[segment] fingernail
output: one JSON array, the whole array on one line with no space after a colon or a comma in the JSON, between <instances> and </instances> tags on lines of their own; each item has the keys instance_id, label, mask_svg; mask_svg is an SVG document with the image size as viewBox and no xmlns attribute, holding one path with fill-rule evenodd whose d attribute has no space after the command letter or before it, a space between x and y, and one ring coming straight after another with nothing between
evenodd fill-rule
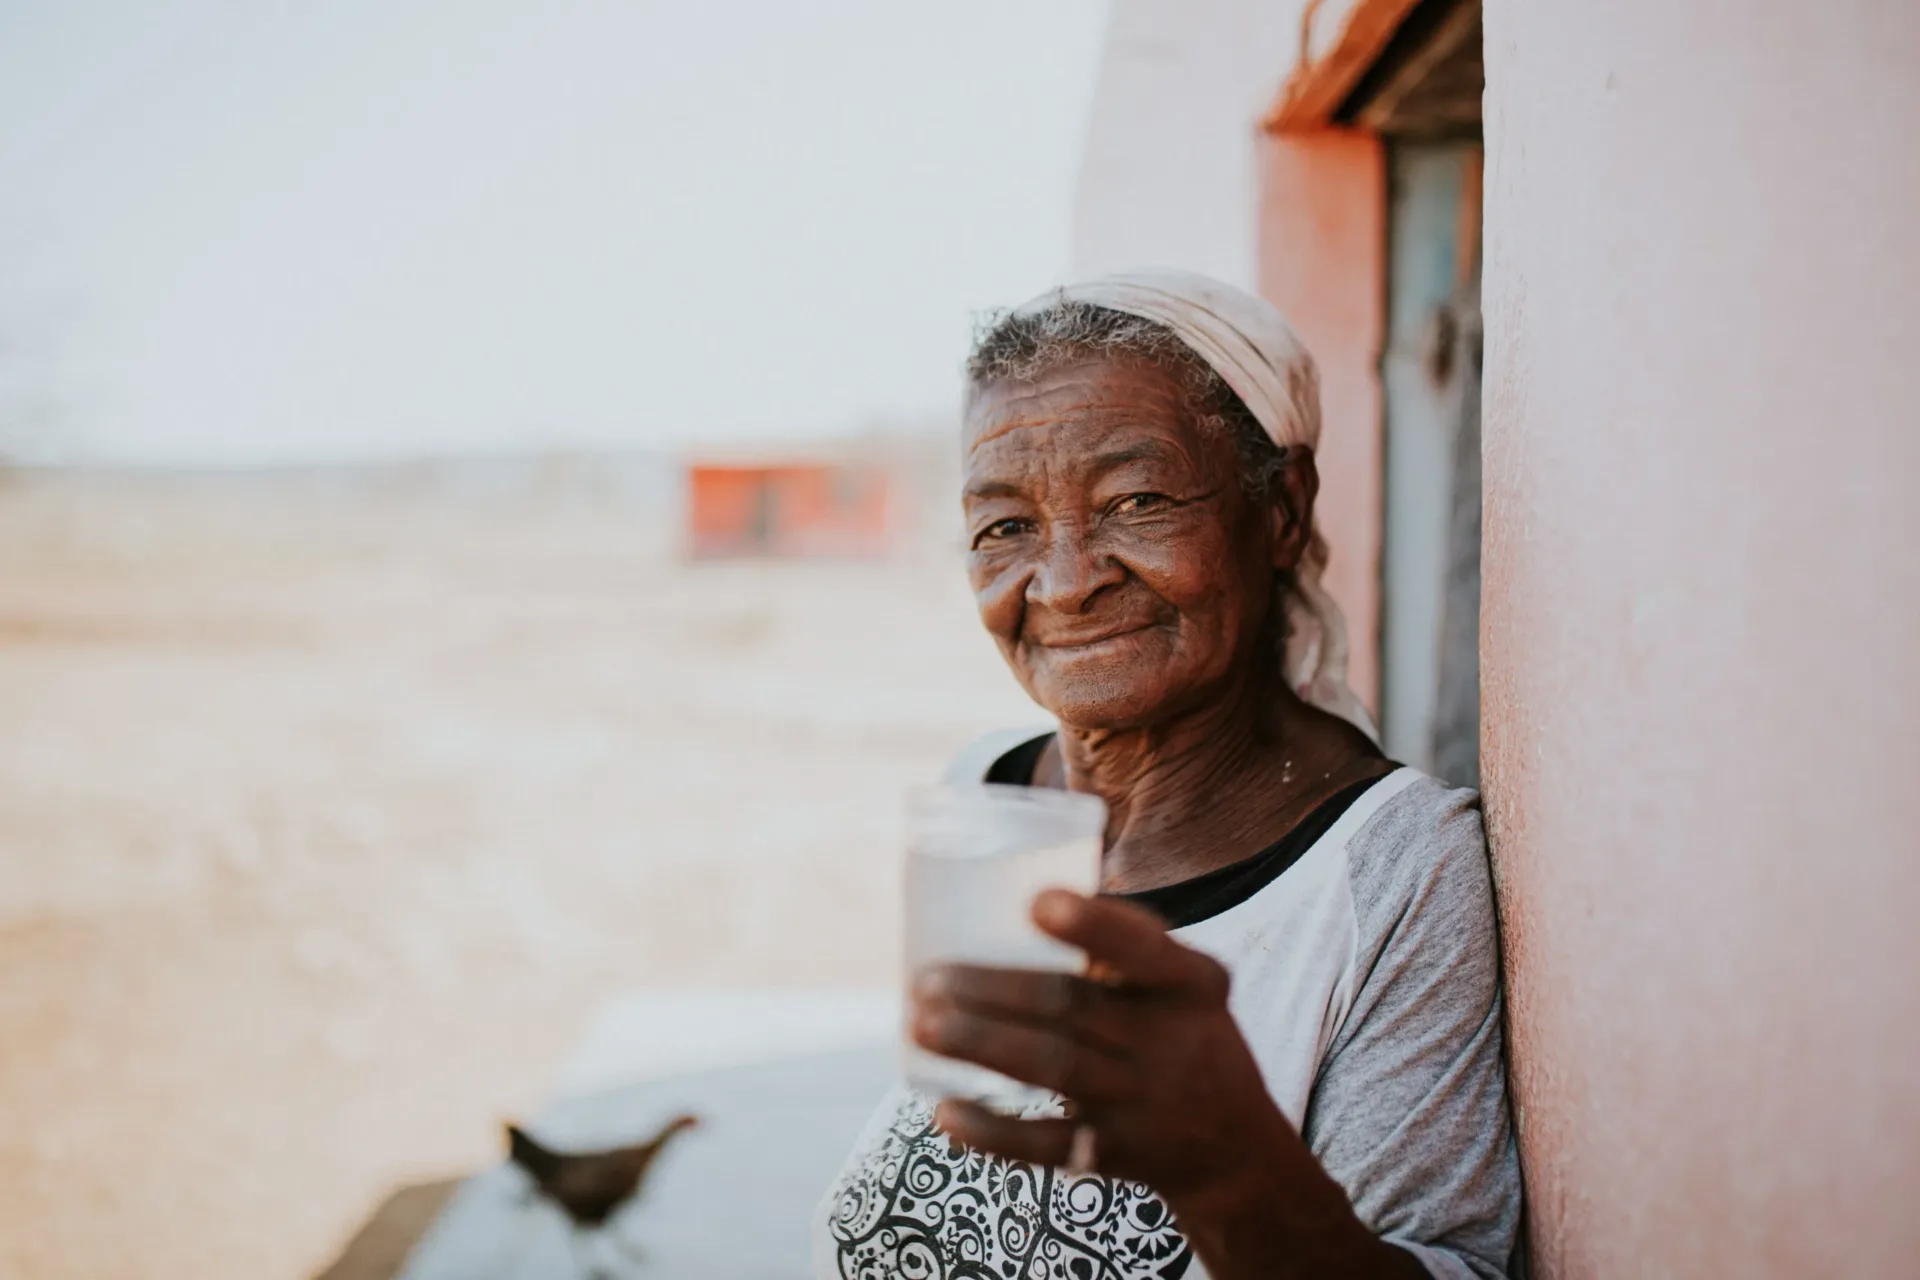
<instances>
[{"instance_id":1,"label":"fingernail","mask_svg":"<svg viewBox=\"0 0 1920 1280\"><path fill-rule=\"evenodd\" d=\"M1061 927L1067 924L1077 908L1079 897L1071 891L1063 888L1051 888L1042 891L1034 900L1031 913L1035 921L1043 926Z\"/></svg>"},{"instance_id":2,"label":"fingernail","mask_svg":"<svg viewBox=\"0 0 1920 1280\"><path fill-rule=\"evenodd\" d=\"M913 1039L923 1048L937 1052L941 1049L945 1019L939 1014L922 1013L913 1019L911 1030Z\"/></svg>"}]
</instances>

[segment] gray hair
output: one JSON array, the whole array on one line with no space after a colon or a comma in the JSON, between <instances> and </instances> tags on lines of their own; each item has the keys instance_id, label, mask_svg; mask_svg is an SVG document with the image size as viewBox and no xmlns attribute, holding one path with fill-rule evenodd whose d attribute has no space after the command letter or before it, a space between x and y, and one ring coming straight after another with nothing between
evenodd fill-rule
<instances>
[{"instance_id":1,"label":"gray hair","mask_svg":"<svg viewBox=\"0 0 1920 1280\"><path fill-rule=\"evenodd\" d=\"M1056 295L1041 305L989 313L979 319L966 369L970 393L997 382L1031 384L1052 371L1088 359L1107 359L1154 367L1171 375L1181 390L1184 410L1199 429L1224 434L1234 446L1240 463L1240 478L1250 501L1263 504L1272 500L1273 482L1285 465L1287 450L1277 444L1218 372L1169 328L1157 322L1098 305Z\"/></svg>"}]
</instances>

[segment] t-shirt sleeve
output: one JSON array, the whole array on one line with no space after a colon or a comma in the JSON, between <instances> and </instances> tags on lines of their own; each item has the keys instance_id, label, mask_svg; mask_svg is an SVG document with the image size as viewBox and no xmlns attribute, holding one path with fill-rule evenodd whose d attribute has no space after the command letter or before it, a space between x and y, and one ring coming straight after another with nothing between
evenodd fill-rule
<instances>
[{"instance_id":1,"label":"t-shirt sleeve","mask_svg":"<svg viewBox=\"0 0 1920 1280\"><path fill-rule=\"evenodd\" d=\"M1348 1009L1322 1061L1303 1121L1303 1138L1330 1174L1346 1188L1361 1219L1379 1235L1416 1255L1433 1275L1449 1280L1506 1277L1519 1222L1521 1186L1505 1086L1498 945L1486 846L1476 796L1422 778L1385 805L1347 844L1357 930Z\"/></svg>"}]
</instances>

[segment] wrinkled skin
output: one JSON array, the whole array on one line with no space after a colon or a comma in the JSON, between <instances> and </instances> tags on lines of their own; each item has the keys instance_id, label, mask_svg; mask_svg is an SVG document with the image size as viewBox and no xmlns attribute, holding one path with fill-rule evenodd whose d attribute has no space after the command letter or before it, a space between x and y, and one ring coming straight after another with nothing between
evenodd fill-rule
<instances>
[{"instance_id":1,"label":"wrinkled skin","mask_svg":"<svg viewBox=\"0 0 1920 1280\"><path fill-rule=\"evenodd\" d=\"M1154 366L1090 359L1024 384L996 384L976 391L967 416L965 493L970 575L982 619L1025 689L1062 725L1033 782L1099 794L1110 810L1102 888L1126 891L1173 883L1254 855L1339 790L1392 768L1358 730L1301 702L1276 673L1272 585L1304 554L1318 482L1310 452L1296 449L1268 494L1247 496L1232 442L1190 420L1176 383ZM1085 976L944 964L915 975L909 1025L919 1045L1053 1090L1072 1101L1074 1119L1015 1119L949 1099L937 1117L957 1142L1016 1160L1066 1165L1076 1123L1093 1125L1099 1172L1147 1183L1165 1198L1198 1256L1214 1278L1425 1276L1413 1257L1372 1237L1268 1094L1227 1004L1228 974L1216 961L1173 940L1157 917L1130 903L1049 890L1033 904L1036 925L1088 954Z\"/></svg>"},{"instance_id":2,"label":"wrinkled skin","mask_svg":"<svg viewBox=\"0 0 1920 1280\"><path fill-rule=\"evenodd\" d=\"M1224 690L1236 674L1236 654L1252 646L1266 620L1266 598L1274 570L1288 568L1301 552L1303 524L1278 524L1278 512L1254 512L1243 495L1231 446L1188 428L1176 387L1154 369L1101 363L1074 366L1031 387L991 387L978 397L970 416L965 501L970 548L969 570L983 621L1031 697L1076 728L1119 731L1165 721Z\"/></svg>"}]
</instances>

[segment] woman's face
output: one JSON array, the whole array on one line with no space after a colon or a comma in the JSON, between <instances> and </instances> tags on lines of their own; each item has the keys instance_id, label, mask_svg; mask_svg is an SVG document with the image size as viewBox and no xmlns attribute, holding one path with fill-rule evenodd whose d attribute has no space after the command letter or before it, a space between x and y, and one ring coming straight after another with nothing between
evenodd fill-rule
<instances>
[{"instance_id":1,"label":"woman's face","mask_svg":"<svg viewBox=\"0 0 1920 1280\"><path fill-rule=\"evenodd\" d=\"M1069 727L1100 730L1141 727L1193 708L1236 687L1260 645L1276 569L1291 568L1302 540L1282 505L1258 508L1245 497L1233 442L1191 422L1174 378L1150 365L1091 359L1056 370L1029 384L996 383L975 391L965 425L964 505L970 549L969 570L981 617L1029 695Z\"/></svg>"}]
</instances>

